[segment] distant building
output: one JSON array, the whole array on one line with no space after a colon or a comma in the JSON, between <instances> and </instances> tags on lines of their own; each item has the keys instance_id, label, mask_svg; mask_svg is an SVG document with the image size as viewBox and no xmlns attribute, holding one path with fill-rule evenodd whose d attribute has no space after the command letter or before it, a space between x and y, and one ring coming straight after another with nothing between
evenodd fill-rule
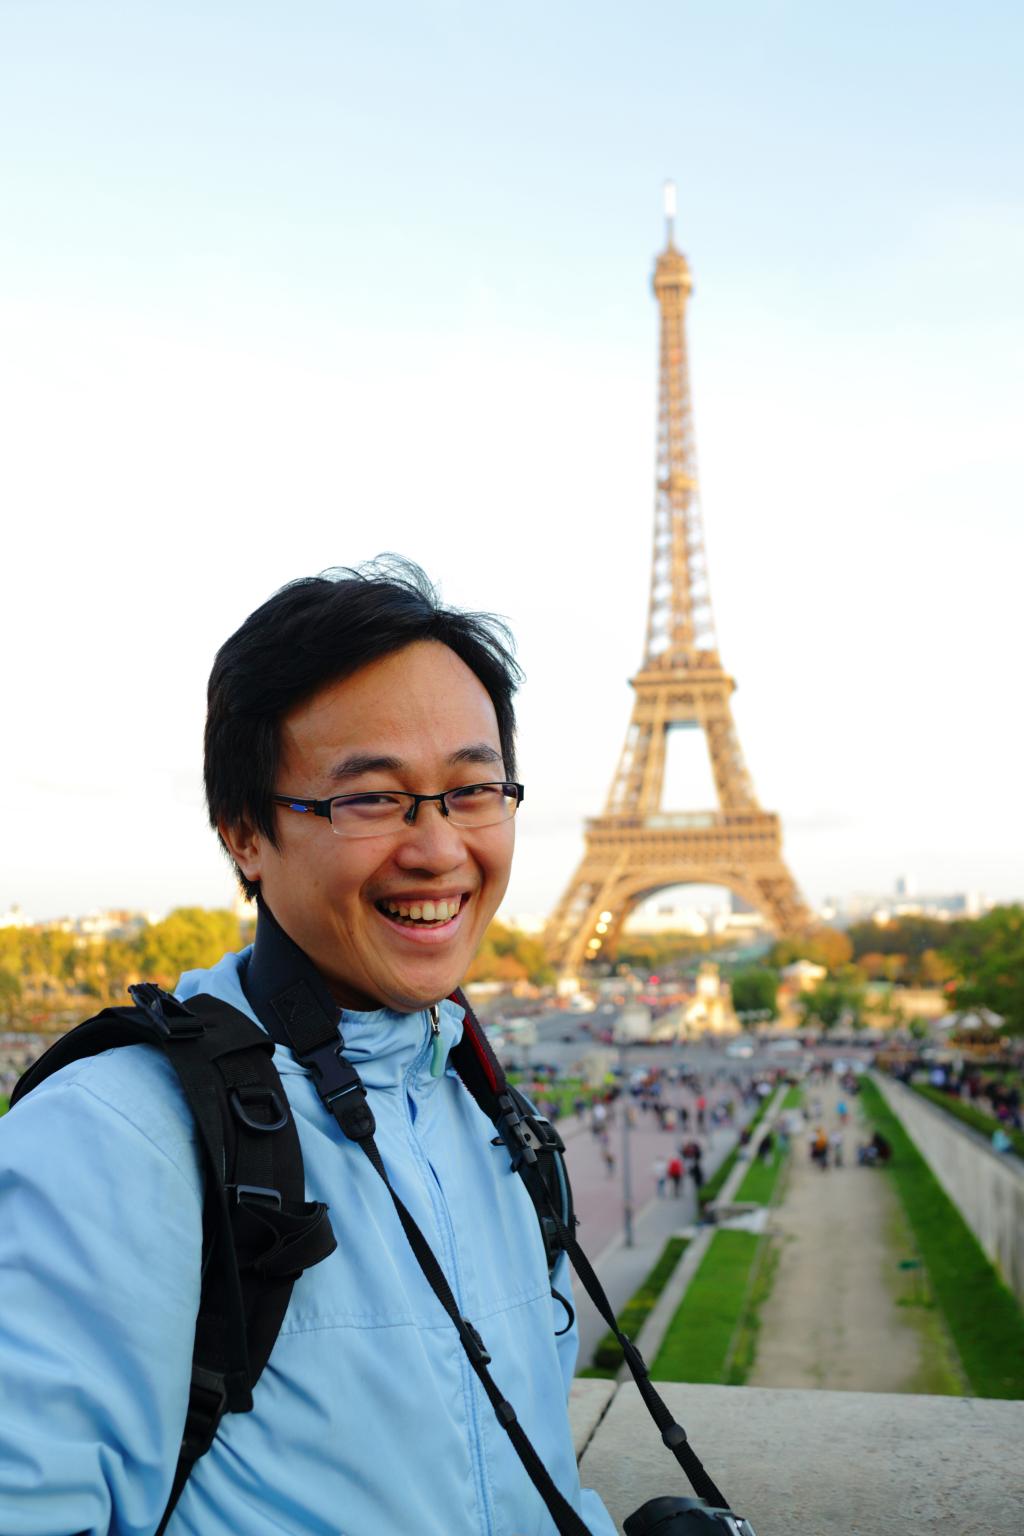
<instances>
[{"instance_id":1,"label":"distant building","mask_svg":"<svg viewBox=\"0 0 1024 1536\"><path fill-rule=\"evenodd\" d=\"M814 991L828 974L826 968L805 959L799 959L782 969L780 976L781 982L795 994Z\"/></svg>"},{"instance_id":2,"label":"distant building","mask_svg":"<svg viewBox=\"0 0 1024 1536\"><path fill-rule=\"evenodd\" d=\"M880 926L903 917L918 916L944 921L980 917L998 903L980 892L957 892L946 894L924 894L915 892L915 883L910 876L901 876L895 883L894 893L888 894L857 894L843 898L828 897L822 909L822 917L842 927L871 920Z\"/></svg>"},{"instance_id":3,"label":"distant building","mask_svg":"<svg viewBox=\"0 0 1024 1536\"><path fill-rule=\"evenodd\" d=\"M18 904L13 904L5 911L0 913L0 928L27 928L33 926L32 920L22 910Z\"/></svg>"},{"instance_id":4,"label":"distant building","mask_svg":"<svg viewBox=\"0 0 1024 1536\"><path fill-rule=\"evenodd\" d=\"M623 923L623 931L631 935L644 936L683 935L689 937L703 937L710 931L711 917L695 908L677 908L670 905L661 905L652 910L639 907ZM713 916L728 917L729 913L717 913Z\"/></svg>"}]
</instances>

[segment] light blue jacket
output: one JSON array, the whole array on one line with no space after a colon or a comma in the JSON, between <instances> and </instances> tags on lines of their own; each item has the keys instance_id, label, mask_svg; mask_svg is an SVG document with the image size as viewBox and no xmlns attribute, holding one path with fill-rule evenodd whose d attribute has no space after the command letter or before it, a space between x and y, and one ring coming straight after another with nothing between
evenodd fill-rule
<instances>
[{"instance_id":1,"label":"light blue jacket","mask_svg":"<svg viewBox=\"0 0 1024 1536\"><path fill-rule=\"evenodd\" d=\"M202 1180L191 1117L169 1064L154 1048L125 1047L63 1069L0 1120L0 1536L152 1536L168 1496L184 1418L199 1288ZM417 1266L385 1187L360 1149L345 1139L292 1054L278 1045L274 1054L300 1130L308 1198L328 1202L338 1250L300 1278L250 1413L225 1416L213 1446L191 1474L167 1536L551 1536L556 1529L479 1387L448 1319ZM557 1484L597 1536L614 1536L614 1525L595 1493L580 1490L565 1404L577 1352L575 1330L557 1339L565 1314L553 1300L535 1211L494 1132L453 1072L429 1076L429 1018L381 1012L342 1014L346 1053L362 1074L377 1122L377 1142L391 1179L437 1254L459 1303L492 1354L491 1371ZM248 951L182 978L180 997L209 991L251 1014L239 981ZM448 1002L440 1022L447 1050L461 1035L461 1010ZM560 1271L554 1283L568 1294L568 1276Z\"/></svg>"}]
</instances>

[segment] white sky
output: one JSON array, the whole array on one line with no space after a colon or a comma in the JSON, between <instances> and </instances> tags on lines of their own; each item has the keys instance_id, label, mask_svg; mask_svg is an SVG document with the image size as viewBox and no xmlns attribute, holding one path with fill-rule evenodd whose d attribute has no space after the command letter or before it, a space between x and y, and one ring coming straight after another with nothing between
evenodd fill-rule
<instances>
[{"instance_id":1,"label":"white sky","mask_svg":"<svg viewBox=\"0 0 1024 1536\"><path fill-rule=\"evenodd\" d=\"M783 814L788 859L809 897L885 887L905 871L924 889L1024 893L1020 721L1024 326L1019 289L1024 254L1022 12L1011 4L641 3L481 8L465 3L178 4L0 0L0 504L4 512L1 627L6 751L0 756L0 897L39 917L114 905L224 904L233 889L202 812L199 757L206 678L216 646L285 580L394 549L420 560L452 602L507 615L529 680L521 696L521 768L528 790L508 911L545 911L581 854L581 818L600 809L620 749L642 646L652 521L656 314L648 277L661 240L660 181L679 180L679 238L696 275L690 339L703 505L720 650L738 681L736 720L762 804Z\"/></svg>"}]
</instances>

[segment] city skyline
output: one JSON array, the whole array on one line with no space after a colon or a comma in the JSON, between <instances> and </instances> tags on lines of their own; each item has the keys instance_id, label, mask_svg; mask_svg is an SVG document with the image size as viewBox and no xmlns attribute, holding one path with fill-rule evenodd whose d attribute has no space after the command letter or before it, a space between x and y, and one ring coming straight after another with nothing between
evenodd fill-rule
<instances>
[{"instance_id":1,"label":"city skyline","mask_svg":"<svg viewBox=\"0 0 1024 1536\"><path fill-rule=\"evenodd\" d=\"M581 853L583 818L602 809L630 710L629 678L641 657L653 519L656 317L648 281L662 235L661 182L680 182L677 239L695 274L689 337L710 582L723 661L737 680L736 720L761 801L781 813L786 859L808 899L889 887L909 869L922 889L1021 896L1024 842L1016 790L1024 739L1014 708L1020 648L1017 579L1022 557L1019 358L1024 328L1015 282L1024 240L1022 113L1013 71L1024 25L1010 6L983 5L969 17L919 6L827 18L806 3L726 19L708 5L651 8L665 46L608 8L588 10L589 28L527 5L515 37L454 5L443 19L394 5L385 17L344 16L315 3L300 34L261 10L227 4L214 19L57 7L4 17L0 152L10 208L0 247L0 399L11 435L0 484L11 518L1 636L13 750L0 767L3 838L0 899L42 918L103 908L231 904L232 877L205 822L198 774L206 677L218 643L285 580L394 549L420 561L453 603L508 615L528 679L520 699L520 757L527 793L507 911L549 910ZM677 793L699 795L700 765L680 764Z\"/></svg>"}]
</instances>

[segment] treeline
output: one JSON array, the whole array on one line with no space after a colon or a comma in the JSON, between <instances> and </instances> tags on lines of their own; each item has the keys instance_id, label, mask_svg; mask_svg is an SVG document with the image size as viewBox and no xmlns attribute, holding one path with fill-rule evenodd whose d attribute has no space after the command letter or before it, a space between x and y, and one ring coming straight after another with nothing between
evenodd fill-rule
<instances>
[{"instance_id":1,"label":"treeline","mask_svg":"<svg viewBox=\"0 0 1024 1536\"><path fill-rule=\"evenodd\" d=\"M524 934L493 920L485 933L481 944L465 978L467 982L498 981L513 987L517 982L528 982L536 986L554 985L556 974L547 957L542 940L538 937Z\"/></svg>"},{"instance_id":2,"label":"treeline","mask_svg":"<svg viewBox=\"0 0 1024 1536\"><path fill-rule=\"evenodd\" d=\"M832 1022L861 1010L866 982L884 981L897 986L943 986L948 991L951 1011L985 1007L1005 1020L1008 1033L1024 1033L1024 906L1013 904L994 908L980 918L946 922L921 916L907 916L880 925L870 922L855 925L845 932L823 929L775 944L768 961L776 969L803 958L826 967L829 979L813 994L818 1016L832 1015Z\"/></svg>"},{"instance_id":3,"label":"treeline","mask_svg":"<svg viewBox=\"0 0 1024 1536\"><path fill-rule=\"evenodd\" d=\"M46 1023L83 1003L102 1005L124 1001L128 985L140 980L154 981L165 987L173 987L184 970L213 965L225 952L237 949L251 937L252 924L244 924L230 911L188 907L176 909L158 923L145 926L132 936L100 939L54 928L0 928L0 1018L7 1026L30 1024L45 1027Z\"/></svg>"},{"instance_id":4,"label":"treeline","mask_svg":"<svg viewBox=\"0 0 1024 1536\"><path fill-rule=\"evenodd\" d=\"M226 910L186 907L173 910L166 918L127 937L99 939L54 928L0 928L0 1022L8 1027L45 1026L52 1022L66 1022L86 1008L125 1001L128 986L143 979L173 989L184 970L213 966L227 951L234 951L251 940L253 924ZM548 961L541 941L492 921L466 979L551 985L556 975Z\"/></svg>"}]
</instances>

